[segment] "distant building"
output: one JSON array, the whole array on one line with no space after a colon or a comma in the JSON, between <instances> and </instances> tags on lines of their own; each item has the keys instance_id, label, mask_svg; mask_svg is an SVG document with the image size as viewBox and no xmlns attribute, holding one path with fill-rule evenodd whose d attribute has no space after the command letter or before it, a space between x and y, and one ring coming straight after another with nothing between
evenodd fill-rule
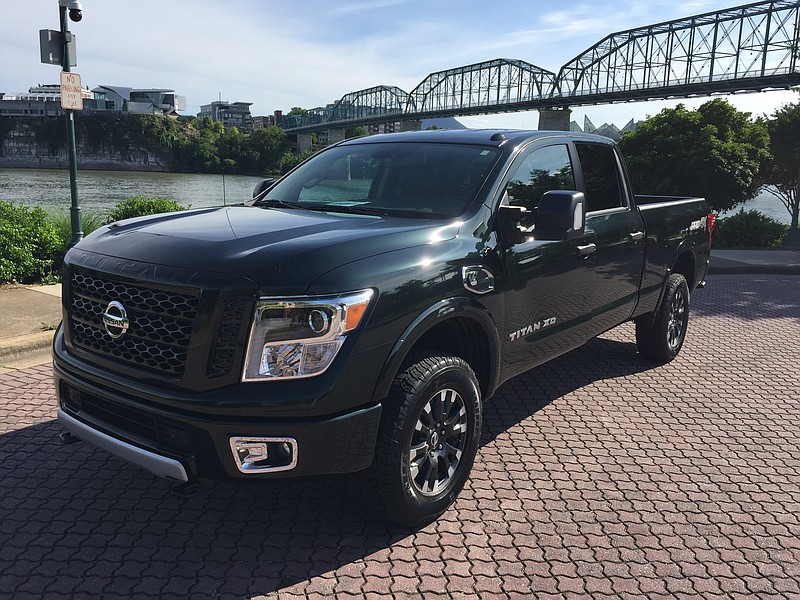
<instances>
[{"instance_id":1,"label":"distant building","mask_svg":"<svg viewBox=\"0 0 800 600\"><path fill-rule=\"evenodd\" d=\"M139 89L117 86L102 85L92 90L96 101L98 111L126 112L136 114L152 114L175 115L180 111L186 109L186 98L175 94L174 90L168 89Z\"/></svg>"},{"instance_id":2,"label":"distant building","mask_svg":"<svg viewBox=\"0 0 800 600\"><path fill-rule=\"evenodd\" d=\"M367 125L366 130L368 135L371 135L387 133L396 133L396 123L392 122L390 123L382 123Z\"/></svg>"},{"instance_id":3,"label":"distant building","mask_svg":"<svg viewBox=\"0 0 800 600\"><path fill-rule=\"evenodd\" d=\"M65 114L61 104L60 86L56 84L39 84L30 88L28 92L14 93L0 93L0 116L28 117L57 116ZM93 94L87 87L81 94L84 100L84 109L89 110L94 109Z\"/></svg>"},{"instance_id":4,"label":"distant building","mask_svg":"<svg viewBox=\"0 0 800 600\"><path fill-rule=\"evenodd\" d=\"M209 118L214 121L221 122L225 128L236 127L243 133L250 133L254 130L253 118L250 113L250 107L253 103L241 102L232 102L215 101L210 104L205 105L201 105L201 111L197 114L198 118Z\"/></svg>"},{"instance_id":5,"label":"distant building","mask_svg":"<svg viewBox=\"0 0 800 600\"><path fill-rule=\"evenodd\" d=\"M103 85L92 90L86 89L81 91L84 100L83 113L106 113L111 112L126 113L176 115L177 111L186 109L186 98L175 94L173 90L163 89L137 89L124 87ZM26 117L63 115L64 111L60 106L61 97L59 84L37 84L26 93L10 94L0 94L0 116L17 116Z\"/></svg>"},{"instance_id":6,"label":"distant building","mask_svg":"<svg viewBox=\"0 0 800 600\"><path fill-rule=\"evenodd\" d=\"M574 120L570 124L570 131L577 132L581 132L600 135L613 139L617 141L621 139L625 132L630 131L636 132L640 123L632 119L621 130L616 125L605 123L597 128L589 118L585 115L583 129Z\"/></svg>"},{"instance_id":7,"label":"distant building","mask_svg":"<svg viewBox=\"0 0 800 600\"><path fill-rule=\"evenodd\" d=\"M282 116L282 110L275 110L273 115L257 116L252 116L253 130L276 126L281 122Z\"/></svg>"}]
</instances>

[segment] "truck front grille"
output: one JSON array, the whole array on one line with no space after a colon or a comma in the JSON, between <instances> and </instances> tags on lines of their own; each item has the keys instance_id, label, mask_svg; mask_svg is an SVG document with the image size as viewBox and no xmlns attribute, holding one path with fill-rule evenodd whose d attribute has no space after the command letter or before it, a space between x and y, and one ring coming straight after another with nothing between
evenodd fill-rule
<instances>
[{"instance_id":1,"label":"truck front grille","mask_svg":"<svg viewBox=\"0 0 800 600\"><path fill-rule=\"evenodd\" d=\"M72 341L76 347L96 355L140 369L172 377L181 377L185 371L193 324L197 314L199 297L196 293L177 293L140 284L134 285L73 271L71 278L70 322ZM129 322L128 330L116 339L109 335L103 322L103 315L112 301L117 301L124 306Z\"/></svg>"}]
</instances>

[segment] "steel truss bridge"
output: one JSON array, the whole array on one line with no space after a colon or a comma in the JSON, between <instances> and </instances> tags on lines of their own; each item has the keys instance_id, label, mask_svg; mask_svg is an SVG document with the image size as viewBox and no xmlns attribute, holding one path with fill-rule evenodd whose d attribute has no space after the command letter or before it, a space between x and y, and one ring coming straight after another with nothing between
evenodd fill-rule
<instances>
[{"instance_id":1,"label":"steel truss bridge","mask_svg":"<svg viewBox=\"0 0 800 600\"><path fill-rule=\"evenodd\" d=\"M565 108L573 106L696 96L792 87L800 84L800 0L777 0L756 3L610 34L561 67L557 74L521 60L498 59L432 73L409 93L395 86L379 86L346 94L332 106L312 109L302 116L285 115L280 126L293 133L308 133L316 131L440 117Z\"/></svg>"}]
</instances>

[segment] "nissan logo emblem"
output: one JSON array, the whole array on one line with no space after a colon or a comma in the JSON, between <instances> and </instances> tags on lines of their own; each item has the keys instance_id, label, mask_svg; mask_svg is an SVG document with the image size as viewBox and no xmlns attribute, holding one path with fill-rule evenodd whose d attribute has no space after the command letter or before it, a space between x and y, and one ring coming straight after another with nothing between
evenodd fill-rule
<instances>
[{"instance_id":1,"label":"nissan logo emblem","mask_svg":"<svg viewBox=\"0 0 800 600\"><path fill-rule=\"evenodd\" d=\"M102 316L102 320L106 331L111 338L116 339L122 336L128 330L130 322L127 315L127 311L121 303L117 301L112 301L107 306Z\"/></svg>"}]
</instances>

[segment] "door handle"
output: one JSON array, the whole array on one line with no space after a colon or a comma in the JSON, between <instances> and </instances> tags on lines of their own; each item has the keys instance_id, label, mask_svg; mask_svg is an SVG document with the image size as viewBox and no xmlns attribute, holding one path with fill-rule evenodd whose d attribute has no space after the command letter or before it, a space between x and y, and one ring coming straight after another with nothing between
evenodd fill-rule
<instances>
[{"instance_id":1,"label":"door handle","mask_svg":"<svg viewBox=\"0 0 800 600\"><path fill-rule=\"evenodd\" d=\"M597 250L597 246L593 243L589 243L589 244L577 246L578 256L587 256L593 253Z\"/></svg>"},{"instance_id":2,"label":"door handle","mask_svg":"<svg viewBox=\"0 0 800 600\"><path fill-rule=\"evenodd\" d=\"M632 242L636 242L642 240L645 236L644 232L638 231L634 231L629 234L630 241Z\"/></svg>"}]
</instances>

